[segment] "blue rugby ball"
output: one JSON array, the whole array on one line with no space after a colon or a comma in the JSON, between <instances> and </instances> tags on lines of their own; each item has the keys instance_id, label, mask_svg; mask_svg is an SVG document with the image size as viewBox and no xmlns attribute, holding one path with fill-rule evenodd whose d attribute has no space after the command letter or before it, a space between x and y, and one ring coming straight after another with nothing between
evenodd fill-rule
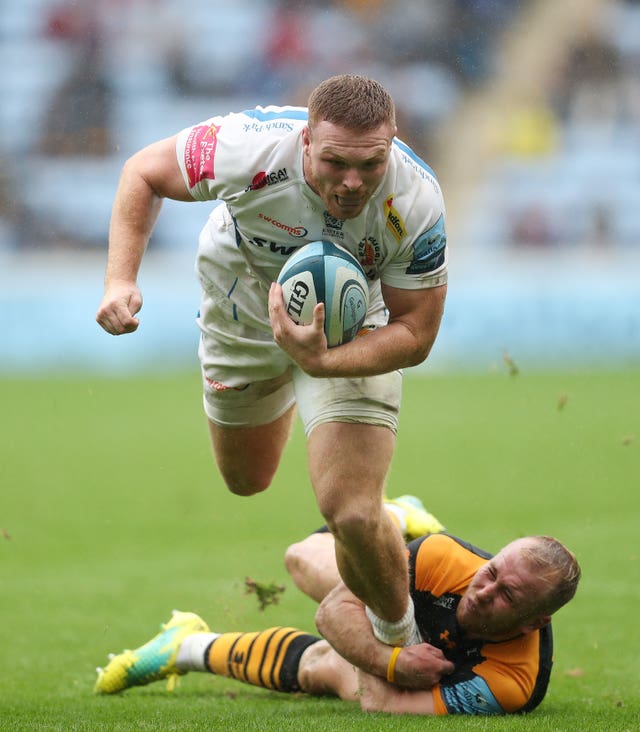
<instances>
[{"instance_id":1,"label":"blue rugby ball","mask_svg":"<svg viewBox=\"0 0 640 732\"><path fill-rule=\"evenodd\" d=\"M365 320L369 299L368 283L362 267L355 257L345 249L329 241L319 240L303 246L287 260L276 281L282 286L286 311L295 322L302 325L311 324L314 306L321 301L325 304L325 320L324 329L329 348L351 341L357 335Z\"/></svg>"}]
</instances>

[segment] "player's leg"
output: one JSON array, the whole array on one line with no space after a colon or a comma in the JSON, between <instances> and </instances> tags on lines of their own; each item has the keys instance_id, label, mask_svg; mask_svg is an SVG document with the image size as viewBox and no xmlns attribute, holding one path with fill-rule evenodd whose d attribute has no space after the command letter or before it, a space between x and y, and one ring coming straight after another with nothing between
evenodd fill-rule
<instances>
[{"instance_id":1,"label":"player's leg","mask_svg":"<svg viewBox=\"0 0 640 732\"><path fill-rule=\"evenodd\" d=\"M358 675L356 668L350 663L341 657L326 641L322 640L308 647L301 656L298 669L298 682L302 691L312 695L334 695L349 701L359 701Z\"/></svg>"},{"instance_id":2,"label":"player's leg","mask_svg":"<svg viewBox=\"0 0 640 732\"><path fill-rule=\"evenodd\" d=\"M409 581L404 543L399 532L383 507L382 499L384 484L395 446L395 434L384 426L332 422L317 426L310 435L308 445L310 474L319 507L335 540L336 561L341 578L353 593L380 617L389 621L396 621L403 617L408 608Z\"/></svg>"},{"instance_id":3,"label":"player's leg","mask_svg":"<svg viewBox=\"0 0 640 732\"><path fill-rule=\"evenodd\" d=\"M348 379L312 379L299 370L294 369L293 376L297 403L308 439L308 454L310 474L319 507L336 542L336 559L341 578L353 593L365 603L377 637L387 643L401 645L419 640L410 597L406 554L402 537L383 506L383 489L395 446L401 391L402 373L394 372L373 377Z\"/></svg>"},{"instance_id":4,"label":"player's leg","mask_svg":"<svg viewBox=\"0 0 640 732\"><path fill-rule=\"evenodd\" d=\"M256 686L284 692L295 692L301 690L298 681L298 670L300 659L306 649L321 641L319 637L294 628L277 626L261 631L244 633L240 632L223 633L214 639L206 649L204 659L205 669L213 673Z\"/></svg>"},{"instance_id":5,"label":"player's leg","mask_svg":"<svg viewBox=\"0 0 640 732\"><path fill-rule=\"evenodd\" d=\"M265 490L269 486L277 468L293 422L295 400L289 363L285 356L269 338L267 334L234 319L235 310L226 299L216 300L206 291L202 296L199 324L202 334L198 351L202 369L203 399L205 413L209 421L209 430L213 452L220 472L228 487L233 493L246 496Z\"/></svg>"},{"instance_id":6,"label":"player's leg","mask_svg":"<svg viewBox=\"0 0 640 732\"><path fill-rule=\"evenodd\" d=\"M338 571L335 554L335 540L328 527L324 526L300 541L292 544L286 549L284 559L286 568L297 588L319 604L341 579ZM402 535L405 543L429 533L441 533L445 528L434 515L428 512L419 498L412 495L404 495L394 499L385 498L383 502L384 509Z\"/></svg>"},{"instance_id":7,"label":"player's leg","mask_svg":"<svg viewBox=\"0 0 640 732\"><path fill-rule=\"evenodd\" d=\"M290 434L295 408L290 406L285 413L274 421L267 424L250 427L222 427L209 419L209 429L212 447L218 468L229 490L237 495L248 496L264 490L270 485L279 464L282 452Z\"/></svg>"},{"instance_id":8,"label":"player's leg","mask_svg":"<svg viewBox=\"0 0 640 732\"><path fill-rule=\"evenodd\" d=\"M309 597L319 603L338 583L340 579L335 556L335 542L332 534L327 529L312 534L304 539L289 546L285 553L285 565L288 572L297 587Z\"/></svg>"},{"instance_id":9,"label":"player's leg","mask_svg":"<svg viewBox=\"0 0 640 732\"><path fill-rule=\"evenodd\" d=\"M286 692L296 692L301 690L298 678L300 660L307 649L320 642L320 638L291 627L274 627L263 631L249 632L212 633L202 619L195 614L174 611L172 618L162 626L160 633L139 648L111 656L107 666L99 669L94 691L101 694L110 694L168 678L172 688L176 677L192 671L208 672L264 688Z\"/></svg>"}]
</instances>

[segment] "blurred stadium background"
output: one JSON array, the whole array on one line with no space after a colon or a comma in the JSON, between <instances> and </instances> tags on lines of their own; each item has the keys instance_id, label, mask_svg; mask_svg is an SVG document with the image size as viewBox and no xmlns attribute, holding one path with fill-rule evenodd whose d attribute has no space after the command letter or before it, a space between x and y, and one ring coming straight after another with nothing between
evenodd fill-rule
<instances>
[{"instance_id":1,"label":"blurred stadium background","mask_svg":"<svg viewBox=\"0 0 640 732\"><path fill-rule=\"evenodd\" d=\"M446 370L499 368L507 355L524 368L625 367L640 364L640 3L630 0L349 0L340 1L207 0L0 0L0 373L49 373L72 370L117 373L131 370L196 368L198 285L192 270L198 234L209 207L166 202L139 279L146 299L141 328L135 337L114 339L100 331L93 318L101 296L110 208L123 161L139 147L210 116L259 104L304 104L309 90L324 77L341 72L365 73L383 81L398 104L400 133L437 172L447 197L452 280L446 317L428 368Z\"/></svg>"}]
</instances>

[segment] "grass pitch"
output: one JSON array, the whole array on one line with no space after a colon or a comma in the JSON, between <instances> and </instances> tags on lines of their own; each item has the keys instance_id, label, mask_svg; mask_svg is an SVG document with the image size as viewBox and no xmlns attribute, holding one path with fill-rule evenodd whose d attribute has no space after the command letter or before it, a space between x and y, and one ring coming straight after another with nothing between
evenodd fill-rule
<instances>
[{"instance_id":1,"label":"grass pitch","mask_svg":"<svg viewBox=\"0 0 640 732\"><path fill-rule=\"evenodd\" d=\"M154 634L173 608L199 612L215 630L253 630L285 622L313 632L313 604L295 591L283 568L284 547L322 524L307 480L302 430L295 430L274 485L264 494L245 500L226 493L210 458L197 374L115 380L87 377L47 380L0 380L0 650L0 730L413 730L424 729L425 719L363 714L354 706L335 700L281 695L203 674L191 674L170 694L161 683L108 698L93 697L94 667L105 663L107 652L139 645ZM640 584L640 371L613 373L487 375L442 377L407 374L398 448L389 480L388 494L417 493L453 532L493 552L517 536L533 533L555 534L576 552L584 570L578 597L555 618L555 665L548 695L539 709L528 717L431 719L429 729L500 730L634 730L640 728L638 588ZM279 604L260 611L255 595L246 594L245 578L286 585Z\"/></svg>"}]
</instances>

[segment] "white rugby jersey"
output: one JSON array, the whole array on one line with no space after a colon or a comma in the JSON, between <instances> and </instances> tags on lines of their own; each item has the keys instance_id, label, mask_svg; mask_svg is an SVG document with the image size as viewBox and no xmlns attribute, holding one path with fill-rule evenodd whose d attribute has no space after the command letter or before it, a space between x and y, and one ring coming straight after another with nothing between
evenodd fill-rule
<instances>
[{"instance_id":1,"label":"white rugby jersey","mask_svg":"<svg viewBox=\"0 0 640 732\"><path fill-rule=\"evenodd\" d=\"M377 280L396 288L415 289L434 287L445 283L447 278L447 255L442 194L434 173L409 147L396 138L393 143L387 172L378 189L358 217L347 220L336 219L328 213L321 199L305 181L303 173L303 148L301 132L307 121L307 108L268 106L212 118L179 132L177 140L177 157L185 181L194 199L202 201L219 199L225 203L234 221L236 240L252 270L265 282L275 281L284 262L296 249L314 240L327 239L343 246L356 256L372 284Z\"/></svg>"}]
</instances>

